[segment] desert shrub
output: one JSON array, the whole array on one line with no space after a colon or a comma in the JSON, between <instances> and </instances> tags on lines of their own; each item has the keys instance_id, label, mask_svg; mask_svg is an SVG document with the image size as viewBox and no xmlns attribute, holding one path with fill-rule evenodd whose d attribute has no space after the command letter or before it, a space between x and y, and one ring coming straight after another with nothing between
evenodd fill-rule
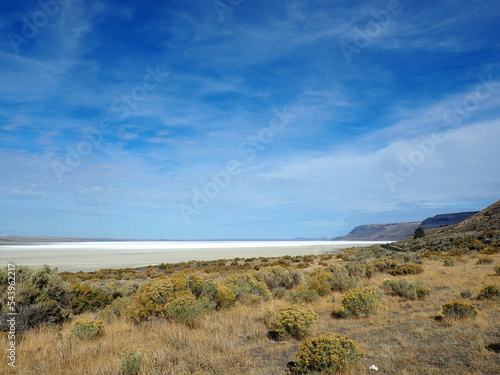
<instances>
[{"instance_id":1,"label":"desert shrub","mask_svg":"<svg viewBox=\"0 0 500 375\"><path fill-rule=\"evenodd\" d=\"M428 287L424 286L421 286L416 289L417 298L420 300L422 300L432 293L432 289Z\"/></svg>"},{"instance_id":2,"label":"desert shrub","mask_svg":"<svg viewBox=\"0 0 500 375\"><path fill-rule=\"evenodd\" d=\"M450 267L455 266L456 262L453 258L446 258L444 261L444 266L446 266Z\"/></svg>"},{"instance_id":3,"label":"desert shrub","mask_svg":"<svg viewBox=\"0 0 500 375\"><path fill-rule=\"evenodd\" d=\"M232 290L238 300L248 300L246 301L255 300L268 300L272 297L271 293L264 282L258 281L253 275L246 273L248 274L233 274L228 277L224 280L223 285L226 286ZM257 298L245 298L244 295L250 295Z\"/></svg>"},{"instance_id":4,"label":"desert shrub","mask_svg":"<svg viewBox=\"0 0 500 375\"><path fill-rule=\"evenodd\" d=\"M461 291L461 293L460 294L462 298L471 298L473 295L473 291L469 289L468 289Z\"/></svg>"},{"instance_id":5,"label":"desert shrub","mask_svg":"<svg viewBox=\"0 0 500 375\"><path fill-rule=\"evenodd\" d=\"M273 295L274 296L279 299L283 298L284 297L287 290L286 288L282 287L276 287L277 288L273 288L271 291Z\"/></svg>"},{"instance_id":6,"label":"desert shrub","mask_svg":"<svg viewBox=\"0 0 500 375\"><path fill-rule=\"evenodd\" d=\"M302 306L296 305L289 307L280 309L276 313L270 324L270 328L277 331L281 339L290 336L297 339L301 339L308 335L315 325L318 317L318 314L311 310Z\"/></svg>"},{"instance_id":7,"label":"desert shrub","mask_svg":"<svg viewBox=\"0 0 500 375\"><path fill-rule=\"evenodd\" d=\"M265 283L270 290L277 288L293 289L299 285L302 281L302 276L301 272L295 269L287 269L283 267L279 266L272 266L270 267L265 267L260 270L257 275L257 279Z\"/></svg>"},{"instance_id":8,"label":"desert shrub","mask_svg":"<svg viewBox=\"0 0 500 375\"><path fill-rule=\"evenodd\" d=\"M216 290L214 296L214 300L216 304L217 309L229 307L233 305L236 299L236 296L234 292L228 287L221 284L217 284L216 286Z\"/></svg>"},{"instance_id":9,"label":"desert shrub","mask_svg":"<svg viewBox=\"0 0 500 375\"><path fill-rule=\"evenodd\" d=\"M205 283L203 279L201 277L194 275L192 275L187 278L186 283L186 288L192 292L197 298L201 295L203 291L203 287Z\"/></svg>"},{"instance_id":10,"label":"desert shrub","mask_svg":"<svg viewBox=\"0 0 500 375\"><path fill-rule=\"evenodd\" d=\"M57 269L45 265L39 269L33 269L23 266L16 267L15 292L16 293L14 311L10 311L7 303L8 299L9 285L8 273L7 268L0 269L0 331L8 331L9 327L6 314L9 312L16 312L16 328L17 332L22 332L42 324L59 324L65 321L69 315L69 290L65 285L62 277L57 274Z\"/></svg>"},{"instance_id":11,"label":"desert shrub","mask_svg":"<svg viewBox=\"0 0 500 375\"><path fill-rule=\"evenodd\" d=\"M120 357L121 363L121 368L122 374L127 375L136 375L139 373L140 367L143 357L142 353L138 351L132 351L123 353Z\"/></svg>"},{"instance_id":12,"label":"desert shrub","mask_svg":"<svg viewBox=\"0 0 500 375\"><path fill-rule=\"evenodd\" d=\"M477 299L482 300L499 300L500 298L500 288L494 285L489 285L483 288L482 288L478 294Z\"/></svg>"},{"instance_id":13,"label":"desert shrub","mask_svg":"<svg viewBox=\"0 0 500 375\"><path fill-rule=\"evenodd\" d=\"M100 319L101 319L108 323L115 318L122 316L125 314L126 309L132 306L134 301L132 297L124 297L115 299L112 303L100 310L98 314Z\"/></svg>"},{"instance_id":14,"label":"desert shrub","mask_svg":"<svg viewBox=\"0 0 500 375\"><path fill-rule=\"evenodd\" d=\"M334 267L330 269L331 275L328 281L332 290L343 292L350 289L355 288L359 282L358 278L349 276L349 273L345 267Z\"/></svg>"},{"instance_id":15,"label":"desert shrub","mask_svg":"<svg viewBox=\"0 0 500 375\"><path fill-rule=\"evenodd\" d=\"M483 264L490 264L494 262L493 258L489 257L483 257L478 259L476 264L480 265Z\"/></svg>"},{"instance_id":16,"label":"desert shrub","mask_svg":"<svg viewBox=\"0 0 500 375\"><path fill-rule=\"evenodd\" d=\"M130 319L137 323L155 317L164 317L166 313L165 307L166 303L173 299L173 295L177 292L185 290L186 286L179 278L170 278L168 279L157 279L141 287L139 291L135 296L133 304L126 309L125 313Z\"/></svg>"},{"instance_id":17,"label":"desert shrub","mask_svg":"<svg viewBox=\"0 0 500 375\"><path fill-rule=\"evenodd\" d=\"M396 267L391 271L389 273L394 276L399 275L404 275L419 274L423 272L424 270L423 266L413 263L407 263L405 264L399 265Z\"/></svg>"},{"instance_id":18,"label":"desert shrub","mask_svg":"<svg viewBox=\"0 0 500 375\"><path fill-rule=\"evenodd\" d=\"M500 275L500 266L495 266L494 268L494 272L498 275Z\"/></svg>"},{"instance_id":19,"label":"desert shrub","mask_svg":"<svg viewBox=\"0 0 500 375\"><path fill-rule=\"evenodd\" d=\"M290 300L294 303L307 303L312 302L318 299L319 298L319 294L317 291L306 288L305 285L302 285L292 291L289 291L288 296Z\"/></svg>"},{"instance_id":20,"label":"desert shrub","mask_svg":"<svg viewBox=\"0 0 500 375\"><path fill-rule=\"evenodd\" d=\"M332 290L330 285L329 280L332 275L332 273L324 269L320 269L312 272L309 274L309 278L307 288L312 291L317 292L320 296L324 296L329 294Z\"/></svg>"},{"instance_id":21,"label":"desert shrub","mask_svg":"<svg viewBox=\"0 0 500 375\"><path fill-rule=\"evenodd\" d=\"M341 312L341 317L363 317L377 312L380 293L378 290L371 288L365 288L361 289L352 289L346 292L342 300L343 309Z\"/></svg>"},{"instance_id":22,"label":"desert shrub","mask_svg":"<svg viewBox=\"0 0 500 375\"><path fill-rule=\"evenodd\" d=\"M382 288L387 291L403 298L411 300L422 299L433 291L429 288L425 287L425 286L422 282L411 283L406 280L387 280L382 284Z\"/></svg>"},{"instance_id":23,"label":"desert shrub","mask_svg":"<svg viewBox=\"0 0 500 375\"><path fill-rule=\"evenodd\" d=\"M447 318L459 320L472 319L477 316L478 312L475 306L471 304L463 302L457 301L452 301L454 302L449 302L442 305L442 310L445 317Z\"/></svg>"},{"instance_id":24,"label":"desert shrub","mask_svg":"<svg viewBox=\"0 0 500 375\"><path fill-rule=\"evenodd\" d=\"M355 277L359 279L366 278L367 276L367 269L366 265L359 263L348 263L345 267L347 270L350 277Z\"/></svg>"},{"instance_id":25,"label":"desert shrub","mask_svg":"<svg viewBox=\"0 0 500 375\"><path fill-rule=\"evenodd\" d=\"M377 259L370 264L374 269L377 272L381 273L385 273L394 270L400 264L396 260L385 257L384 257Z\"/></svg>"},{"instance_id":26,"label":"desert shrub","mask_svg":"<svg viewBox=\"0 0 500 375\"><path fill-rule=\"evenodd\" d=\"M346 370L353 366L364 354L360 349L356 341L347 338L339 335L335 335L328 333L315 338L304 340L300 347L291 367L291 371L295 373L306 374L336 374Z\"/></svg>"},{"instance_id":27,"label":"desert shrub","mask_svg":"<svg viewBox=\"0 0 500 375\"><path fill-rule=\"evenodd\" d=\"M102 335L104 332L104 325L102 320L98 319L96 320L77 320L71 324L70 329L71 334L79 339L83 340L87 340L95 338Z\"/></svg>"},{"instance_id":28,"label":"desert shrub","mask_svg":"<svg viewBox=\"0 0 500 375\"><path fill-rule=\"evenodd\" d=\"M111 303L113 299L112 296L99 290L91 288L90 286L77 283L73 283L70 287L71 308L74 314L79 314L85 311L95 311Z\"/></svg>"},{"instance_id":29,"label":"desert shrub","mask_svg":"<svg viewBox=\"0 0 500 375\"><path fill-rule=\"evenodd\" d=\"M196 298L190 291L181 291L174 294L172 301L167 303L165 307L166 316L175 321L185 324L190 327L196 326L199 322L199 317L203 314L204 310L203 304L199 301Z\"/></svg>"}]
</instances>

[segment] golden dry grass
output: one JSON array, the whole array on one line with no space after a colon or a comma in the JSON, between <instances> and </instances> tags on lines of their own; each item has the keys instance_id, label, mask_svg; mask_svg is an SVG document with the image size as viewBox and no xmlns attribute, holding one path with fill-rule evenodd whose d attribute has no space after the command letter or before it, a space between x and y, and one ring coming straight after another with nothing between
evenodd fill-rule
<instances>
[{"instance_id":1,"label":"golden dry grass","mask_svg":"<svg viewBox=\"0 0 500 375\"><path fill-rule=\"evenodd\" d=\"M300 341L277 342L269 340L263 318L265 312L289 305L287 300L272 300L257 306L238 305L232 308L206 314L200 327L192 329L182 325L166 321L137 325L119 319L106 324L105 335L90 341L81 341L71 335L68 323L59 328L44 327L25 333L17 348L17 366L14 372L6 366L6 374L64 375L68 374L91 375L120 375L120 354L126 351L138 350L144 355L139 375L225 374L272 375L288 374L286 365L297 351ZM394 296L383 296L378 314L363 319L337 319L332 317L332 311L340 307L340 302L332 303L330 295L307 305L321 316L312 336L327 332L337 333L358 341L366 356L346 374L374 374L374 370L368 370L369 365L377 365L379 374L410 375L435 375L500 374L500 355L486 349L487 344L500 343L500 301L469 301L477 306L479 314L475 320L460 322L447 322L434 319L441 314L441 305L452 300L461 300L460 291L470 288L476 294L483 286L491 284L500 285L500 277L494 274L493 267L500 264L500 254L491 256L496 260L491 265L476 265L475 259L464 257L465 263L459 262L453 267L444 267L442 261L424 261L425 272L419 275L391 277L386 274L377 274L375 278L363 280L364 286L378 287L386 277L424 282L435 291L424 301L406 301ZM0 342L5 348L7 344L4 337ZM342 298L340 293L335 293L338 301Z\"/></svg>"}]
</instances>

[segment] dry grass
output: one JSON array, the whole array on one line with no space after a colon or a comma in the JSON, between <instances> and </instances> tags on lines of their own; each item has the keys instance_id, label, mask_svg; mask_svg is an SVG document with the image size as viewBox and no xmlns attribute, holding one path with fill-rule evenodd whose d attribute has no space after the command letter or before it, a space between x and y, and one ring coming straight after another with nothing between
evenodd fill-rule
<instances>
[{"instance_id":1,"label":"dry grass","mask_svg":"<svg viewBox=\"0 0 500 375\"><path fill-rule=\"evenodd\" d=\"M105 335L91 341L80 341L69 333L69 323L60 328L44 327L27 332L18 344L16 372L5 366L7 374L66 375L70 373L82 375L120 375L120 353L131 350L139 350L144 355L139 375L225 374L272 375L288 374L286 365L297 351L300 341L277 342L270 340L262 318L267 310L276 310L289 304L287 300L272 300L257 306L241 305L205 315L201 326L193 329L174 323L163 321L141 325L135 325L124 320L117 320L105 325ZM380 374L409 375L431 375L499 374L500 355L485 349L488 344L500 342L500 302L472 300L480 312L475 321L453 322L435 320L441 313L441 305L452 300L461 300L460 291L470 288L476 294L485 285L500 284L500 277L494 274L493 267L500 264L500 254L493 255L494 265L476 265L475 259L464 257L465 263L459 262L453 267L444 267L442 261L424 261L425 272L419 275L391 277L391 279L406 279L410 281L423 281L435 291L423 301L406 301L394 296L383 296L378 314L362 319L334 319L331 311L340 308L340 302L332 303L330 295L307 305L320 315L313 336L328 332L337 333L358 341L366 355L348 374L368 374L376 372L367 369L372 364L377 366ZM362 280L363 286L379 287L388 274L377 274L375 278ZM1 338L2 347L7 347L6 340ZM339 302L341 293L335 293Z\"/></svg>"}]
</instances>

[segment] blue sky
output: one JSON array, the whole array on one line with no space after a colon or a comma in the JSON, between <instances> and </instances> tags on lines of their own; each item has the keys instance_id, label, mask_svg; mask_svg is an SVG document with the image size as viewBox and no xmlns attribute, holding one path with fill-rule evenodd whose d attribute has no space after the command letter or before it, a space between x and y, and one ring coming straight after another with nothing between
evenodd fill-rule
<instances>
[{"instance_id":1,"label":"blue sky","mask_svg":"<svg viewBox=\"0 0 500 375\"><path fill-rule=\"evenodd\" d=\"M481 209L499 199L500 185L500 9L496 1L298 1L226 0L138 1L23 0L0 4L0 104L0 235L82 236L163 239L204 239L324 237L343 235L359 224L421 220L434 214Z\"/></svg>"}]
</instances>

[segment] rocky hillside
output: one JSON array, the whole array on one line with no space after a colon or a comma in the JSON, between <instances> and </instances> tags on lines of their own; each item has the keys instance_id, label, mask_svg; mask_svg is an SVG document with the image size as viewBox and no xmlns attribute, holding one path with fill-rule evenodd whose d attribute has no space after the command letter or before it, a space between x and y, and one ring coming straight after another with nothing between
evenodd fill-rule
<instances>
[{"instance_id":1,"label":"rocky hillside","mask_svg":"<svg viewBox=\"0 0 500 375\"><path fill-rule=\"evenodd\" d=\"M405 223L373 224L369 225L361 225L356 227L347 235L334 238L331 240L340 241L396 241L414 234L416 228L419 226L420 222L407 222Z\"/></svg>"},{"instance_id":2,"label":"rocky hillside","mask_svg":"<svg viewBox=\"0 0 500 375\"><path fill-rule=\"evenodd\" d=\"M469 218L478 213L478 211L473 212L465 212L449 214L444 214L438 215L425 219L419 226L423 228L424 230L428 230L445 226L456 224L461 222Z\"/></svg>"}]
</instances>

